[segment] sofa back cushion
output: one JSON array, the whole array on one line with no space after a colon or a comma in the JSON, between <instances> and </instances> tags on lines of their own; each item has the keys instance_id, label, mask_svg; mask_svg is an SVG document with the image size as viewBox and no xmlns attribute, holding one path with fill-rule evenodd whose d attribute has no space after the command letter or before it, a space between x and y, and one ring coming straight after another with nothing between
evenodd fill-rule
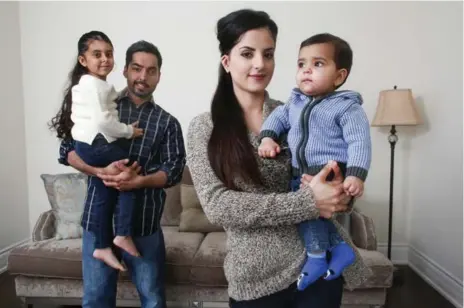
<instances>
[{"instance_id":1,"label":"sofa back cushion","mask_svg":"<svg viewBox=\"0 0 464 308\"><path fill-rule=\"evenodd\" d=\"M179 226L181 208L180 201L180 185L177 185L170 188L166 189L166 199L164 208L163 213L161 219L161 226Z\"/></svg>"},{"instance_id":2,"label":"sofa back cushion","mask_svg":"<svg viewBox=\"0 0 464 308\"><path fill-rule=\"evenodd\" d=\"M181 182L173 187L166 189L166 200L161 221L161 226L179 226L182 209L181 200L181 188L182 184L193 185L189 170L187 166L185 166Z\"/></svg>"},{"instance_id":3,"label":"sofa back cushion","mask_svg":"<svg viewBox=\"0 0 464 308\"><path fill-rule=\"evenodd\" d=\"M225 230L222 227L214 225L208 220L203 210L199 200L195 189L193 185L185 184L181 184L180 193L181 191L181 200L182 210L180 218L179 231L184 232L200 232L204 233L215 232L220 232Z\"/></svg>"},{"instance_id":4,"label":"sofa back cushion","mask_svg":"<svg viewBox=\"0 0 464 308\"><path fill-rule=\"evenodd\" d=\"M179 231L184 232L201 232L205 233L214 232L220 232L225 230L222 227L214 225L208 220L201 206L198 196L194 187L188 167L186 167L183 175L183 179L180 185L180 201L181 209L179 227Z\"/></svg>"}]
</instances>

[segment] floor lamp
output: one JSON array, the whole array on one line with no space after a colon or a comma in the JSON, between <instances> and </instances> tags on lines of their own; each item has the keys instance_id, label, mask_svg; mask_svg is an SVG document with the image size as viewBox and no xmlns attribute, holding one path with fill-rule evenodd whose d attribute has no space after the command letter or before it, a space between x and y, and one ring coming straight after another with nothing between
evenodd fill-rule
<instances>
[{"instance_id":1,"label":"floor lamp","mask_svg":"<svg viewBox=\"0 0 464 308\"><path fill-rule=\"evenodd\" d=\"M387 257L391 260L392 225L393 221L393 204L394 170L394 161L395 147L398 137L396 134L396 126L412 126L422 124L422 120L419 114L414 101L411 89L399 89L395 86L393 90L385 90L380 92L379 99L375 115L371 125L375 127L382 126L387 126L391 127L388 139L391 148L390 171L390 183L389 204L388 237L388 248Z\"/></svg>"}]
</instances>

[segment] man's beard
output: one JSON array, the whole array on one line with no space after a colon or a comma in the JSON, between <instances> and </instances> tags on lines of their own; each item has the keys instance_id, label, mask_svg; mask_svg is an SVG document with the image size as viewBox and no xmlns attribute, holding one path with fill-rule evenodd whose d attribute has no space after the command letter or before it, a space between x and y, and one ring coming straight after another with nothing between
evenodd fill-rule
<instances>
[{"instance_id":1,"label":"man's beard","mask_svg":"<svg viewBox=\"0 0 464 308\"><path fill-rule=\"evenodd\" d=\"M147 84L143 82L134 82L133 87L133 94L138 97L141 98L146 98L150 96L153 92L154 91L150 91ZM145 85L146 91L140 92L136 89L136 86L139 84Z\"/></svg>"}]
</instances>

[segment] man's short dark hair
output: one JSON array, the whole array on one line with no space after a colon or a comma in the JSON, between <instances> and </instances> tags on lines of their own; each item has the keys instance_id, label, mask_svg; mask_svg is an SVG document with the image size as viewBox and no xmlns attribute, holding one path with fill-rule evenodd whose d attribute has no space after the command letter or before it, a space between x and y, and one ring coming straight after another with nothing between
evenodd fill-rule
<instances>
[{"instance_id":1,"label":"man's short dark hair","mask_svg":"<svg viewBox=\"0 0 464 308\"><path fill-rule=\"evenodd\" d=\"M338 70L339 69L347 69L347 79L349 74L351 70L353 59L353 53L351 48L349 44L344 40L334 35L327 33L322 33L313 36L303 41L300 46L300 50L305 47L316 44L325 44L323 43L331 44L334 48L334 52L333 59Z\"/></svg>"},{"instance_id":2,"label":"man's short dark hair","mask_svg":"<svg viewBox=\"0 0 464 308\"><path fill-rule=\"evenodd\" d=\"M143 52L152 54L157 57L159 68L160 69L161 69L162 63L162 58L160 53L157 47L153 44L149 42L142 40L139 41L134 43L127 49L126 54L126 66L127 68L133 59L133 55L138 52Z\"/></svg>"}]
</instances>

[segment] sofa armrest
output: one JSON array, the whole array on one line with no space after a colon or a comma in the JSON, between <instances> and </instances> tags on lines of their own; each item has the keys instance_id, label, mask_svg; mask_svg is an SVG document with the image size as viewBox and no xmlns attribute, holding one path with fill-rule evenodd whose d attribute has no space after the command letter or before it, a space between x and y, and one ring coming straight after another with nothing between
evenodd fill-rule
<instances>
[{"instance_id":1,"label":"sofa armrest","mask_svg":"<svg viewBox=\"0 0 464 308\"><path fill-rule=\"evenodd\" d=\"M354 209L351 214L351 236L354 243L356 247L368 250L377 250L377 239L375 231L373 220L356 209Z\"/></svg>"},{"instance_id":2,"label":"sofa armrest","mask_svg":"<svg viewBox=\"0 0 464 308\"><path fill-rule=\"evenodd\" d=\"M39 217L34 227L32 234L32 241L34 242L46 240L54 237L56 232L55 227L55 217L52 210L48 210L50 211L43 212Z\"/></svg>"}]
</instances>

